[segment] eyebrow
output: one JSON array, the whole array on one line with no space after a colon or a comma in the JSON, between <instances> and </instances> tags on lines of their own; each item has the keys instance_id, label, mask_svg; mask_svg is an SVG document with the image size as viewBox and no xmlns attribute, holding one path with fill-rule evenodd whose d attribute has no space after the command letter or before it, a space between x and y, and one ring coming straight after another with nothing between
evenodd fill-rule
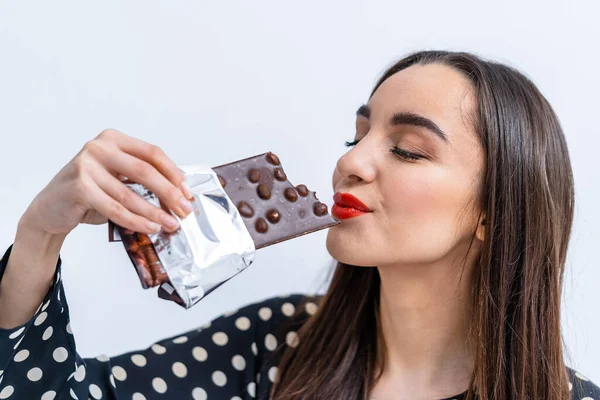
<instances>
[{"instance_id":1,"label":"eyebrow","mask_svg":"<svg viewBox=\"0 0 600 400\"><path fill-rule=\"evenodd\" d=\"M394 114L390 120L390 124L394 126L401 125L409 125L423 127L433 133L440 139L446 143L449 143L448 136L431 120L421 115L409 112L399 112ZM356 113L357 116L361 116L370 120L371 109L366 105L361 105L358 109Z\"/></svg>"}]
</instances>

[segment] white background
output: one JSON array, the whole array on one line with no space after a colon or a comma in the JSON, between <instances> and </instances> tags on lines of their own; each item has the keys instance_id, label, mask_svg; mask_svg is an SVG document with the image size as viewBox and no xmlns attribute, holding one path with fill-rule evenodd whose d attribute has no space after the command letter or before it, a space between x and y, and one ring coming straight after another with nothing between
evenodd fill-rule
<instances>
[{"instance_id":1,"label":"white background","mask_svg":"<svg viewBox=\"0 0 600 400\"><path fill-rule=\"evenodd\" d=\"M530 75L557 110L568 138L576 181L577 211L566 274L563 323L569 364L600 383L600 268L597 252L600 236L598 148L600 144L599 112L600 70L600 7L597 1L579 2L523 1L518 2L410 1L362 2L336 1L259 1L189 2L3 2L0 6L0 167L0 246L11 244L18 219L30 201L77 151L104 128L112 127L161 146L175 162L219 164L271 150L279 154L292 181L305 182L331 205L330 175L337 158L345 151L343 142L354 137L354 111L367 97L378 76L396 59L415 49L468 50L515 66ZM81 355L114 354L147 346L154 341L197 326L226 311L279 293L318 291L331 263L324 245L324 231L257 252L255 264L189 311L157 298L155 292L142 290L121 244L108 243L106 227L81 226L70 235L63 249L64 277L73 324Z\"/></svg>"}]
</instances>

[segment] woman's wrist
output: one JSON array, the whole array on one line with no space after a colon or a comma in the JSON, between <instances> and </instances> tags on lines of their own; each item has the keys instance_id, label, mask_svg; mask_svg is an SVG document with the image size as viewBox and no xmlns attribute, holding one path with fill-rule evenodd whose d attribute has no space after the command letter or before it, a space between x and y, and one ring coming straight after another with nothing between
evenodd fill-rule
<instances>
[{"instance_id":1,"label":"woman's wrist","mask_svg":"<svg viewBox=\"0 0 600 400\"><path fill-rule=\"evenodd\" d=\"M66 235L57 235L46 232L35 227L26 218L22 218L19 222L15 239L4 273L0 282L0 328L11 328L25 323L34 315L35 311L46 295L52 284L60 251Z\"/></svg>"}]
</instances>

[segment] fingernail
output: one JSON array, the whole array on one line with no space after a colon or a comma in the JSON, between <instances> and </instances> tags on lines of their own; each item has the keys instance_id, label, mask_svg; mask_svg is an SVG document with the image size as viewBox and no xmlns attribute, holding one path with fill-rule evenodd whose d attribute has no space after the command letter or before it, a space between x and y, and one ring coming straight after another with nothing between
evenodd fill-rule
<instances>
[{"instance_id":1,"label":"fingernail","mask_svg":"<svg viewBox=\"0 0 600 400\"><path fill-rule=\"evenodd\" d=\"M182 181L181 186L182 192L186 198L187 199L191 199L193 196L189 187L189 186L186 181Z\"/></svg>"},{"instance_id":2,"label":"fingernail","mask_svg":"<svg viewBox=\"0 0 600 400\"><path fill-rule=\"evenodd\" d=\"M178 229L179 225L178 221L172 216L165 213L161 215L161 220L164 226L165 226L169 229L172 230Z\"/></svg>"},{"instance_id":3,"label":"fingernail","mask_svg":"<svg viewBox=\"0 0 600 400\"><path fill-rule=\"evenodd\" d=\"M160 229L160 225L156 223L150 221L146 223L148 230L149 230L154 233L159 231Z\"/></svg>"},{"instance_id":4,"label":"fingernail","mask_svg":"<svg viewBox=\"0 0 600 400\"><path fill-rule=\"evenodd\" d=\"M180 202L180 206L186 215L192 212L193 210L192 204L186 199L185 198L181 198Z\"/></svg>"}]
</instances>

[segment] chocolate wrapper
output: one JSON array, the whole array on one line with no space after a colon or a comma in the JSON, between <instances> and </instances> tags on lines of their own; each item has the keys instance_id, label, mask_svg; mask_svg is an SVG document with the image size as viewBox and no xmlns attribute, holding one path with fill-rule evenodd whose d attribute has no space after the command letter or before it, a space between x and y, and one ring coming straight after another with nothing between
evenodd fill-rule
<instances>
[{"instance_id":1,"label":"chocolate wrapper","mask_svg":"<svg viewBox=\"0 0 600 400\"><path fill-rule=\"evenodd\" d=\"M221 185L217 176L211 168L201 165L179 166L184 173L193 196L192 204L195 210L183 220L171 213L180 223L181 227L174 232L160 232L148 235L133 232L115 225L144 288L160 286L158 293L160 297L174 301L186 308L191 307L211 291L249 266L254 259L255 245L236 207L229 198ZM160 202L156 195L139 183L125 183L135 192L152 204L167 210ZM118 240L116 235L109 240L114 241Z\"/></svg>"}]
</instances>

